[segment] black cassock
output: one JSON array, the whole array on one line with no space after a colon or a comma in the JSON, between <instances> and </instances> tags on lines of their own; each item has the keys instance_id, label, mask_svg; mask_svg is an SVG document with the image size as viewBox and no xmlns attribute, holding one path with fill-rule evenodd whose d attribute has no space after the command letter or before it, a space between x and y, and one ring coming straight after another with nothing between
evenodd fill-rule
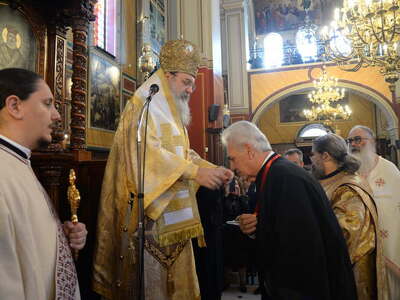
<instances>
[{"instance_id":1,"label":"black cassock","mask_svg":"<svg viewBox=\"0 0 400 300\"><path fill-rule=\"evenodd\" d=\"M204 235L207 247L203 248L199 248L197 244L197 239L193 239L193 247L197 273L202 300L220 300L223 287L223 263L222 226L223 222L222 215L222 203L223 191L219 190L211 190L204 187L200 187L196 195L200 216L204 231Z\"/></svg>"},{"instance_id":2,"label":"black cassock","mask_svg":"<svg viewBox=\"0 0 400 300\"><path fill-rule=\"evenodd\" d=\"M259 262L265 275L265 284L267 291L266 299L281 300L344 300L357 299L355 283L352 268L343 234L323 189L318 182L304 170L291 162L283 158L279 158L272 164L266 179L266 187L261 187L261 179L266 163L258 174L256 180L259 211L256 235Z\"/></svg>"}]
</instances>

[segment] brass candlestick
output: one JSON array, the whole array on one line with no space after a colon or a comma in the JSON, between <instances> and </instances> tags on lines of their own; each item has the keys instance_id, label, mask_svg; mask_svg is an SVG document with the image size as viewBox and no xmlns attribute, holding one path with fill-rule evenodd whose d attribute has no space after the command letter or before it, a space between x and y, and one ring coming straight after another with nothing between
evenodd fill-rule
<instances>
[{"instance_id":1,"label":"brass candlestick","mask_svg":"<svg viewBox=\"0 0 400 300\"><path fill-rule=\"evenodd\" d=\"M76 177L74 169L70 169L69 180L68 195L68 199L70 204L71 212L71 220L73 224L77 224L78 222L77 211L79 207L80 201L80 195L79 191L76 187L75 183ZM74 252L74 259L77 260L79 251L75 249Z\"/></svg>"}]
</instances>

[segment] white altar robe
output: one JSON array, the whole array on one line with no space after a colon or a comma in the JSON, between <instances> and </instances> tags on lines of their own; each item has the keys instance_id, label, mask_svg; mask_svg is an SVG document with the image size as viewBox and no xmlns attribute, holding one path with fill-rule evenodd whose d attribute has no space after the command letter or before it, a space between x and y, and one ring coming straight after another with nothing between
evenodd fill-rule
<instances>
[{"instance_id":1,"label":"white altar robe","mask_svg":"<svg viewBox=\"0 0 400 300\"><path fill-rule=\"evenodd\" d=\"M400 300L400 171L393 163L379 156L378 163L368 176L367 179L373 192L373 197L376 203L378 213L378 217L383 243L384 254L388 279L390 296L390 300Z\"/></svg>"},{"instance_id":2,"label":"white altar robe","mask_svg":"<svg viewBox=\"0 0 400 300\"><path fill-rule=\"evenodd\" d=\"M25 159L4 146L0 144L0 279L0 300L54 300L56 291L56 281L55 277L57 256L57 221L49 206L46 193L33 172L29 160ZM78 284L75 293L75 299L80 300Z\"/></svg>"}]
</instances>

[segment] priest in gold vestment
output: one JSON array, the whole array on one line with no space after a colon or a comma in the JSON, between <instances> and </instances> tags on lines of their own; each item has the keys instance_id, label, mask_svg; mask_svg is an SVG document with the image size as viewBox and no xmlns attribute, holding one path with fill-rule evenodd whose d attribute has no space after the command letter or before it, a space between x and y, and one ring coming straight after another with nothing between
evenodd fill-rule
<instances>
[{"instance_id":1,"label":"priest in gold vestment","mask_svg":"<svg viewBox=\"0 0 400 300\"><path fill-rule=\"evenodd\" d=\"M107 164L101 195L95 256L93 289L107 299L136 299L138 294L137 281L137 224L138 220L137 197L131 203L131 195L137 195L137 173L136 124L151 85L156 84L161 88L153 97L150 103L147 131L144 189L145 227L144 281L145 287L145 296L147 300L172 300L201 299L195 269L191 238L197 237L200 245L204 246L203 232L194 195L199 185L214 189L230 180L233 175L231 171L214 165L202 159L190 148L186 127L190 122L189 98L195 87L194 83L200 59L196 46L185 40L168 41L160 51L160 69L147 80L137 91L126 107L117 130Z\"/></svg>"},{"instance_id":2,"label":"priest in gold vestment","mask_svg":"<svg viewBox=\"0 0 400 300\"><path fill-rule=\"evenodd\" d=\"M360 166L360 161L348 153L348 148L344 139L334 134L328 134L313 140L312 157L312 171L314 176L319 179L330 201L335 214L343 231L347 244L356 282L358 299L362 300L387 299L387 288L382 249L382 241L379 234L376 208L369 185L363 178L356 173Z\"/></svg>"}]
</instances>

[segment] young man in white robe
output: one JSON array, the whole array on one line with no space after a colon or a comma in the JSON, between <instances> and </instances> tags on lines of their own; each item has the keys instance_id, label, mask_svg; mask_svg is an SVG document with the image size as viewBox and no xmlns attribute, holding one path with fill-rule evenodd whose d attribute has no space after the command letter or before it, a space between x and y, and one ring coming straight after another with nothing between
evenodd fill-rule
<instances>
[{"instance_id":1,"label":"young man in white robe","mask_svg":"<svg viewBox=\"0 0 400 300\"><path fill-rule=\"evenodd\" d=\"M0 300L53 300L57 299L70 300L80 299L79 288L74 264L71 254L71 249L82 249L85 243L87 232L84 224L80 223L74 225L70 222L60 223L48 196L32 170L30 161L31 151L40 145L51 142L52 125L61 118L54 105L54 98L46 82L38 74L22 69L2 69L0 73L0 164L1 168L0 177Z\"/></svg>"},{"instance_id":2,"label":"young man in white robe","mask_svg":"<svg viewBox=\"0 0 400 300\"><path fill-rule=\"evenodd\" d=\"M372 190L378 213L378 220L383 241L383 249L389 288L390 300L396 300L400 299L400 171L393 163L376 154L375 136L372 130L368 127L357 125L350 130L347 141L348 141L352 154L359 158L361 162L360 175L366 178Z\"/></svg>"}]
</instances>

